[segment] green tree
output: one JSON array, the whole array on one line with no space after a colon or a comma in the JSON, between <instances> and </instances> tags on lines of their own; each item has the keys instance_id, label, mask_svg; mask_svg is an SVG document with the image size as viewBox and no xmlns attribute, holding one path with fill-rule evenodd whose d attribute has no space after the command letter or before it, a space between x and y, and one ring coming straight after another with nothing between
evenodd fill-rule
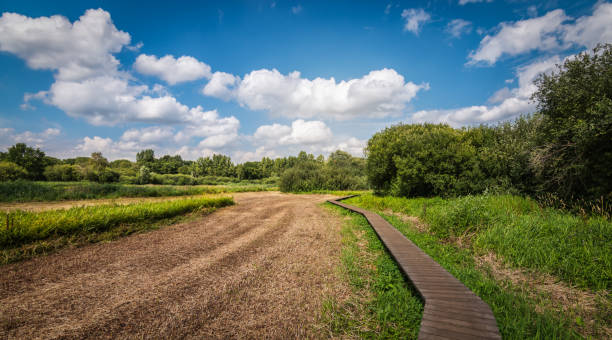
<instances>
[{"instance_id":1,"label":"green tree","mask_svg":"<svg viewBox=\"0 0 612 340\"><path fill-rule=\"evenodd\" d=\"M398 196L423 196L440 195L445 196L482 192L484 175L477 161L477 148L471 144L464 131L454 129L448 125L438 124L408 125L400 124L387 129L374 135L368 142L366 152L368 156L367 163L368 179L375 190Z\"/></svg>"},{"instance_id":2,"label":"green tree","mask_svg":"<svg viewBox=\"0 0 612 340\"><path fill-rule=\"evenodd\" d=\"M100 171L105 168L109 166L109 164L108 160L104 157L103 156L101 152L95 152L91 154L91 155L89 163L95 171Z\"/></svg>"},{"instance_id":3,"label":"green tree","mask_svg":"<svg viewBox=\"0 0 612 340\"><path fill-rule=\"evenodd\" d=\"M11 181L20 179L24 179L28 178L28 174L26 170L22 167L13 162L4 161L0 161L0 181Z\"/></svg>"},{"instance_id":4,"label":"green tree","mask_svg":"<svg viewBox=\"0 0 612 340\"><path fill-rule=\"evenodd\" d=\"M141 166L139 171L138 178L138 182L141 184L147 184L151 182L151 173L150 169L145 166Z\"/></svg>"},{"instance_id":5,"label":"green tree","mask_svg":"<svg viewBox=\"0 0 612 340\"><path fill-rule=\"evenodd\" d=\"M80 180L80 170L78 166L67 164L55 164L57 165L46 166L44 173L45 178L49 181L76 181Z\"/></svg>"},{"instance_id":6,"label":"green tree","mask_svg":"<svg viewBox=\"0 0 612 340\"><path fill-rule=\"evenodd\" d=\"M45 153L36 147L36 149L29 147L24 143L18 143L9 148L5 159L18 165L25 169L28 174L28 178L36 180L43 179L43 174L45 166L46 166Z\"/></svg>"},{"instance_id":7,"label":"green tree","mask_svg":"<svg viewBox=\"0 0 612 340\"><path fill-rule=\"evenodd\" d=\"M556 193L563 198L576 198L595 199L602 197L612 198L612 44L599 45L591 52L583 52L559 65L556 72L539 76L535 83L538 88L532 97L537 101L542 120L538 133L537 147L531 158L532 165L541 182L541 191Z\"/></svg>"}]
</instances>

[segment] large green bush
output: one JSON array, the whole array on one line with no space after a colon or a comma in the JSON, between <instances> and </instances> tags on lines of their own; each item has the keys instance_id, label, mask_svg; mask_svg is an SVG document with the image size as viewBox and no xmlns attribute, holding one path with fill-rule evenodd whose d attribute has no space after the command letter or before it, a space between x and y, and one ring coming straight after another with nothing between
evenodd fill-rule
<instances>
[{"instance_id":1,"label":"large green bush","mask_svg":"<svg viewBox=\"0 0 612 340\"><path fill-rule=\"evenodd\" d=\"M57 164L55 165L47 166L44 171L45 178L49 181L77 181L81 179L80 169L78 166L67 164Z\"/></svg>"},{"instance_id":2,"label":"large green bush","mask_svg":"<svg viewBox=\"0 0 612 340\"><path fill-rule=\"evenodd\" d=\"M532 156L532 165L541 181L541 191L554 193L564 199L581 198L589 200L604 197L612 200L612 44L599 45L590 53L585 52L566 60L554 74L543 74L535 81L538 88L533 97L538 103L538 108L543 117L538 136L538 146Z\"/></svg>"},{"instance_id":3,"label":"large green bush","mask_svg":"<svg viewBox=\"0 0 612 340\"><path fill-rule=\"evenodd\" d=\"M369 140L366 151L368 156L367 163L368 176L370 183L375 190L398 196L418 196L439 195L444 196L465 194L484 191L484 184L485 174L482 170L477 155L477 149L472 143L466 131L454 129L447 125L422 124L408 125L401 124L386 129L376 134Z\"/></svg>"},{"instance_id":4,"label":"large green bush","mask_svg":"<svg viewBox=\"0 0 612 340\"><path fill-rule=\"evenodd\" d=\"M15 180L28 178L28 174L26 170L22 167L12 162L4 161L0 161L0 181L11 181Z\"/></svg>"}]
</instances>

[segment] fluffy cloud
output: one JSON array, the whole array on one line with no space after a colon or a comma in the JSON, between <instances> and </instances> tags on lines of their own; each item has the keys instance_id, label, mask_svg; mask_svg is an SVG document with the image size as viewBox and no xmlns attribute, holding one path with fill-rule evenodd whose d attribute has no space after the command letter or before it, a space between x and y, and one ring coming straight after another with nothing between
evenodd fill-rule
<instances>
[{"instance_id":1,"label":"fluffy cloud","mask_svg":"<svg viewBox=\"0 0 612 340\"><path fill-rule=\"evenodd\" d=\"M341 150L349 153L356 157L364 157L364 149L367 143L367 140L360 140L354 137L351 137L346 140L329 146L324 148L323 150L328 153L333 152L337 150Z\"/></svg>"},{"instance_id":2,"label":"fluffy cloud","mask_svg":"<svg viewBox=\"0 0 612 340\"><path fill-rule=\"evenodd\" d=\"M252 110L265 110L274 115L293 118L308 118L317 117L340 120L361 117L382 117L400 114L410 100L415 97L419 90L428 88L427 84L417 85L411 82L405 82L404 77L399 75L394 69L385 69L373 71L361 78L338 82L333 78L316 78L312 80L303 78L297 70L285 76L275 69L271 70L265 69L257 70L245 75L243 79L236 77L232 79L225 74L218 76L219 80L211 87L205 87L203 91L205 94L222 98L232 98Z\"/></svg>"},{"instance_id":3,"label":"fluffy cloud","mask_svg":"<svg viewBox=\"0 0 612 340\"><path fill-rule=\"evenodd\" d=\"M130 129L124 132L120 139L127 142L137 142L140 144L153 144L165 142L173 139L174 133L174 129L170 127L156 126L139 129Z\"/></svg>"},{"instance_id":4,"label":"fluffy cloud","mask_svg":"<svg viewBox=\"0 0 612 340\"><path fill-rule=\"evenodd\" d=\"M445 31L455 38L459 38L461 35L465 34L469 34L472 30L472 23L468 21L461 19L454 19L447 24Z\"/></svg>"},{"instance_id":5,"label":"fluffy cloud","mask_svg":"<svg viewBox=\"0 0 612 340\"><path fill-rule=\"evenodd\" d=\"M537 88L532 82L539 74L551 72L562 60L557 56L544 60L538 61L517 69L518 87L513 89L504 88L496 92L489 100L489 102L499 104L490 106L483 105L466 107L457 109L443 110L425 110L414 113L410 119L414 122L447 123L455 127L485 123L489 123L516 118L519 115L529 113L535 111L535 105L529 98Z\"/></svg>"},{"instance_id":6,"label":"fluffy cloud","mask_svg":"<svg viewBox=\"0 0 612 340\"><path fill-rule=\"evenodd\" d=\"M58 128L48 128L41 132L23 131L25 132L18 133L12 128L0 128L0 148L5 149L17 143L25 143L31 146L39 148L45 147L45 144L57 137L62 133Z\"/></svg>"},{"instance_id":7,"label":"fluffy cloud","mask_svg":"<svg viewBox=\"0 0 612 340\"><path fill-rule=\"evenodd\" d=\"M409 31L417 35L418 35L423 24L424 24L431 19L430 14L426 12L422 9L404 9L401 15L405 22L404 27L404 31Z\"/></svg>"},{"instance_id":8,"label":"fluffy cloud","mask_svg":"<svg viewBox=\"0 0 612 340\"><path fill-rule=\"evenodd\" d=\"M183 82L191 81L203 78L211 78L211 67L208 65L190 56L182 56L177 59L171 55L167 55L159 59L155 56L151 55L141 54L137 58L134 64L135 70L142 74L157 76L171 85Z\"/></svg>"},{"instance_id":9,"label":"fluffy cloud","mask_svg":"<svg viewBox=\"0 0 612 340\"><path fill-rule=\"evenodd\" d=\"M254 138L258 140L263 141L269 144L284 145L308 145L325 143L330 141L332 137L332 132L323 121L305 121L300 119L292 122L291 127L278 124L260 126L254 134Z\"/></svg>"},{"instance_id":10,"label":"fluffy cloud","mask_svg":"<svg viewBox=\"0 0 612 340\"><path fill-rule=\"evenodd\" d=\"M269 150L264 146L260 146L254 151L239 151L235 152L232 156L232 160L238 163L243 163L249 161L260 161L263 157L267 157L272 159L280 157L274 150Z\"/></svg>"},{"instance_id":11,"label":"fluffy cloud","mask_svg":"<svg viewBox=\"0 0 612 340\"><path fill-rule=\"evenodd\" d=\"M228 73L222 72L215 72L210 80L207 84L202 90L202 93L205 95L219 98L227 101L232 98L234 86L240 82L240 78Z\"/></svg>"},{"instance_id":12,"label":"fluffy cloud","mask_svg":"<svg viewBox=\"0 0 612 340\"><path fill-rule=\"evenodd\" d=\"M119 63L112 54L118 52L131 41L129 34L119 31L111 21L109 13L102 10L89 10L72 24L62 16L31 18L7 12L0 17L0 50L13 53L24 59L31 68L56 70L55 81L48 91L41 91L35 94L25 94L23 108L28 109L30 100L39 99L62 110L70 116L84 119L93 125L114 125L120 123L137 122L187 125L180 137L186 140L192 137L209 137L217 135L209 131L224 131L220 135L236 135L239 121L235 117L219 118L217 111L205 111L199 106L191 108L181 103L161 86L156 85L152 89L144 85L133 85L129 74L119 71ZM154 56L140 55L136 63L136 69L158 75L172 84L193 77L211 76L209 66L189 57L176 58L168 56L159 59Z\"/></svg>"},{"instance_id":13,"label":"fluffy cloud","mask_svg":"<svg viewBox=\"0 0 612 340\"><path fill-rule=\"evenodd\" d=\"M263 125L257 128L256 132L254 134L254 138L261 140L280 141L280 139L291 134L292 130L290 126L283 125L275 123L271 125Z\"/></svg>"},{"instance_id":14,"label":"fluffy cloud","mask_svg":"<svg viewBox=\"0 0 612 340\"><path fill-rule=\"evenodd\" d=\"M0 51L10 52L25 60L30 68L39 69L57 70L56 78L62 80L78 80L101 74L113 74L117 72L118 61L112 54L120 51L122 47L130 43L130 34L118 30L112 22L108 11L99 10L88 10L75 23L70 23L65 17L57 15L49 17L31 18L15 13L4 13L0 18Z\"/></svg>"},{"instance_id":15,"label":"fluffy cloud","mask_svg":"<svg viewBox=\"0 0 612 340\"><path fill-rule=\"evenodd\" d=\"M559 47L558 34L562 29L562 23L569 19L565 14L563 10L558 9L550 12L541 17L519 21L512 23L501 23L499 26L499 32L494 35L486 35L480 43L478 50L471 52L469 56L469 64L484 63L489 65L493 64L504 54L515 55L531 51L536 49L543 50L551 50Z\"/></svg>"},{"instance_id":16,"label":"fluffy cloud","mask_svg":"<svg viewBox=\"0 0 612 340\"><path fill-rule=\"evenodd\" d=\"M572 23L571 18L567 16L563 10L559 9L549 12L543 16L519 21L512 23L500 23L497 34L491 35L486 35L482 40L477 50L470 53L468 64L480 64L491 65L504 55L516 55L536 50L545 51L566 49L575 45L590 48L601 42L612 42L612 3L597 3L594 8L592 15L580 17Z\"/></svg>"},{"instance_id":17,"label":"fluffy cloud","mask_svg":"<svg viewBox=\"0 0 612 340\"><path fill-rule=\"evenodd\" d=\"M584 16L576 20L575 24L566 26L563 37L566 42L572 43L590 48L594 47L598 43L612 42L612 3L605 3L599 2L595 7L592 16Z\"/></svg>"}]
</instances>

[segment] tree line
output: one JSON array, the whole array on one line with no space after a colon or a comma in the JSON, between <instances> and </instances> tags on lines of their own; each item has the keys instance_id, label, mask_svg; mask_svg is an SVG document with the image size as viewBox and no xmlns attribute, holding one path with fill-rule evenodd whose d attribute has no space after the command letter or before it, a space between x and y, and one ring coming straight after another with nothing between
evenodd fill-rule
<instances>
[{"instance_id":1,"label":"tree line","mask_svg":"<svg viewBox=\"0 0 612 340\"><path fill-rule=\"evenodd\" d=\"M89 181L103 183L119 182L134 184L173 184L177 185L212 184L219 182L235 182L245 180L266 180L274 184L286 170L311 164L317 168L327 163L322 155L316 157L303 151L299 155L272 159L264 156L260 161L251 161L236 165L229 156L217 154L207 157L201 157L194 161L182 159L180 155L165 155L156 159L154 150L150 149L143 150L137 153L135 162L125 159L109 161L99 152L92 153L90 157L80 157L61 159L48 156L38 148L32 148L23 143L17 143L4 152L0 152L0 181L22 180L53 181ZM343 167L352 164L359 164L361 180L365 184L365 160L356 158L345 152L337 151L330 156L331 163Z\"/></svg>"}]
</instances>

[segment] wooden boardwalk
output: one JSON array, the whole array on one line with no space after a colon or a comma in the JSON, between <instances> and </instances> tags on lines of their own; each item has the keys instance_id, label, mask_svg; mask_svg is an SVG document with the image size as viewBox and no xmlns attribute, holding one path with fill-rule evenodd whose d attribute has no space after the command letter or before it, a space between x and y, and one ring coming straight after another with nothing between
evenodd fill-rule
<instances>
[{"instance_id":1,"label":"wooden boardwalk","mask_svg":"<svg viewBox=\"0 0 612 340\"><path fill-rule=\"evenodd\" d=\"M412 283L424 301L425 305L418 338L423 339L501 339L499 331L493 314L489 306L470 290L385 220L377 214L364 209L338 202L349 197L345 197L337 200L330 200L331 203L361 214L366 218L397 263L400 268Z\"/></svg>"}]
</instances>

